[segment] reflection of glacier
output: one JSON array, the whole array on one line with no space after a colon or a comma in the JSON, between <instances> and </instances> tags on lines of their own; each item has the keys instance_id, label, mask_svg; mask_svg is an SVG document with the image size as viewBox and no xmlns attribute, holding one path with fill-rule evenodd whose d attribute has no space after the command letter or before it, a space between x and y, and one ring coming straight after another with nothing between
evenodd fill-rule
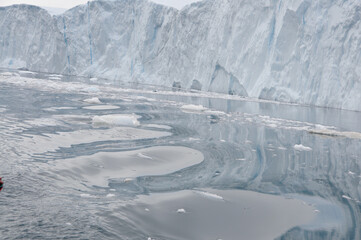
<instances>
[{"instance_id":1,"label":"reflection of glacier","mask_svg":"<svg viewBox=\"0 0 361 240\"><path fill-rule=\"evenodd\" d=\"M342 208L344 216L331 207L318 210L328 213L330 218L322 220L322 224L332 227L325 229L311 229L299 228L293 229L285 235L285 239L359 239L361 234L360 193L361 156L360 139L353 139L316 135L304 130L308 123L267 117L242 113L231 118L235 122L223 121L223 115L209 117L209 124L200 123L201 117L192 115L186 120L182 119L182 123L186 122L188 131L194 135L190 146L195 146L205 154L205 162L200 165L160 179L147 179L147 187L156 190L166 190L168 186L163 183L168 180L174 182L174 176L183 175L182 181L175 181L176 188L184 189L209 187L218 189L231 188L243 189L266 193L287 195L300 194L308 196L316 196L336 204ZM218 104L217 108L228 107L218 101L212 99L206 107L214 108ZM297 144L302 144L312 148L312 151L300 151L293 148ZM180 116L174 116L175 120Z\"/></svg>"},{"instance_id":2,"label":"reflection of glacier","mask_svg":"<svg viewBox=\"0 0 361 240\"><path fill-rule=\"evenodd\" d=\"M231 187L275 194L291 194L298 193L311 196L318 196L328 200L342 207L345 215L345 222L334 225L335 231L323 231L319 229L315 232L295 229L286 234L284 239L359 239L361 233L360 194L361 152L359 139L354 140L343 138L324 137L310 134L306 131L302 131L274 128L257 123L257 116L253 122L257 124L257 129L254 124L244 123L232 125L224 124L220 126L214 125L210 127L197 127L198 131L204 133L208 132L206 139L223 139L227 142L232 142L234 147L223 145L218 146L210 144L207 147L207 154L205 158L209 160L209 165L199 167L199 176L203 176L199 184L211 185L215 188ZM328 221L342 221L336 210L329 207L330 219L324 219L324 223ZM312 147L312 151L296 151L293 146L300 143ZM241 117L238 121L243 122ZM299 238L295 236L304 236Z\"/></svg>"},{"instance_id":3,"label":"reflection of glacier","mask_svg":"<svg viewBox=\"0 0 361 240\"><path fill-rule=\"evenodd\" d=\"M361 5L360 1L317 1L299 0L293 1L209 0L190 5L181 11L161 6L144 0L121 0L117 1L92 2L74 8L61 15L51 17L46 11L36 7L21 5L0 9L0 66L13 68L24 67L34 70L105 77L113 79L151 83L170 86L177 82L184 88L190 88L195 80L200 83L197 87L207 91L215 91L248 96L357 110L361 110L361 84L360 19Z\"/></svg>"}]
</instances>

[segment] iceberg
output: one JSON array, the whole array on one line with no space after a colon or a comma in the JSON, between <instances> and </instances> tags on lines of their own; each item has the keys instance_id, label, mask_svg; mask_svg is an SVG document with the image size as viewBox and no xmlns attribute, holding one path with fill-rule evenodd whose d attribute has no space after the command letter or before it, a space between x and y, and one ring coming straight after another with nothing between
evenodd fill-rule
<instances>
[{"instance_id":1,"label":"iceberg","mask_svg":"<svg viewBox=\"0 0 361 240\"><path fill-rule=\"evenodd\" d=\"M43 8L26 5L16 5L0 8L0 68L25 68L29 70L82 76L129 82L152 84L170 87L175 83L180 88L216 92L254 98L361 111L361 52L360 17L361 1L326 0L322 2L305 0L286 1L218 0L207 0L193 3L179 10L144 0L118 0L116 1L93 1L73 8L59 15L51 15Z\"/></svg>"}]
</instances>

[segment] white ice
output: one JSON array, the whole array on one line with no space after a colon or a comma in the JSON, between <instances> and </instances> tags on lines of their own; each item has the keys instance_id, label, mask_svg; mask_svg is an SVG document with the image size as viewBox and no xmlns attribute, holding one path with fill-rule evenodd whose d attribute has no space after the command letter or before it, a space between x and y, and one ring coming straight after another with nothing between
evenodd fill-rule
<instances>
[{"instance_id":1,"label":"white ice","mask_svg":"<svg viewBox=\"0 0 361 240\"><path fill-rule=\"evenodd\" d=\"M171 87L175 84L183 89L199 88L203 91L212 91L284 102L316 105L355 110L361 110L361 66L359 62L360 23L358 19L360 0L343 1L337 0L322 5L317 1L300 0L290 1L256 1L250 0L204 1L193 4L179 10L158 5L148 1L135 1L93 1L53 17L45 10L33 7L17 6L6 8L0 12L0 19L4 20L0 27L0 32L10 42L0 49L0 67L11 68L19 68L24 67L30 70L88 76L108 81L135 82ZM155 0L170 5L173 0ZM128 19L134 19L133 24L128 24ZM102 34L97 34L96 29L102 29ZM92 92L96 88L82 90ZM21 19L17 16L28 16ZM176 1L185 4L189 2Z\"/></svg>"},{"instance_id":2,"label":"white ice","mask_svg":"<svg viewBox=\"0 0 361 240\"><path fill-rule=\"evenodd\" d=\"M112 110L119 109L119 106L111 105L96 105L94 106L87 106L83 107L83 109L92 110Z\"/></svg>"},{"instance_id":3,"label":"white ice","mask_svg":"<svg viewBox=\"0 0 361 240\"><path fill-rule=\"evenodd\" d=\"M201 112L206 110L208 108L203 107L205 106L199 105L187 104L189 105L185 105L181 106L181 109L186 112Z\"/></svg>"},{"instance_id":4,"label":"white ice","mask_svg":"<svg viewBox=\"0 0 361 240\"><path fill-rule=\"evenodd\" d=\"M300 151L312 151L312 148L305 146L301 144L295 144L294 147L295 150Z\"/></svg>"},{"instance_id":5,"label":"white ice","mask_svg":"<svg viewBox=\"0 0 361 240\"><path fill-rule=\"evenodd\" d=\"M102 102L98 99L100 98L94 97L92 98L84 99L83 101L90 104L102 104Z\"/></svg>"},{"instance_id":6,"label":"white ice","mask_svg":"<svg viewBox=\"0 0 361 240\"><path fill-rule=\"evenodd\" d=\"M94 116L92 120L92 121L95 126L102 126L106 125L115 126L139 126L140 124L138 120L140 116L133 114L115 114L111 115L106 115Z\"/></svg>"}]
</instances>

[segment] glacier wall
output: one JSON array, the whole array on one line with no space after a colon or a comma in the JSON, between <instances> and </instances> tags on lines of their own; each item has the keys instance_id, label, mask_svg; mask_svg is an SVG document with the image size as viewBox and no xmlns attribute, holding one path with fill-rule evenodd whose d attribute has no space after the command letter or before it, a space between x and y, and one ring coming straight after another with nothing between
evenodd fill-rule
<instances>
[{"instance_id":1,"label":"glacier wall","mask_svg":"<svg viewBox=\"0 0 361 240\"><path fill-rule=\"evenodd\" d=\"M171 86L175 83L183 88L191 88L194 82L204 91L212 91L273 100L340 108L361 111L361 2L357 0L350 1L338 0L292 0L288 1L276 0L261 1L243 0L209 0L198 2L184 8L180 11L144 0L120 0L116 1L94 1L87 4L78 6L60 15L52 17L45 11L34 6L16 5L0 9L0 67L24 67L33 70L101 77L118 80Z\"/></svg>"},{"instance_id":2,"label":"glacier wall","mask_svg":"<svg viewBox=\"0 0 361 240\"><path fill-rule=\"evenodd\" d=\"M0 66L9 68L26 67L37 72L43 70L53 72L61 72L60 66L65 65L65 60L64 45L62 41L62 33L58 30L54 20L47 11L38 7L25 5L19 5L12 7L0 8Z\"/></svg>"}]
</instances>

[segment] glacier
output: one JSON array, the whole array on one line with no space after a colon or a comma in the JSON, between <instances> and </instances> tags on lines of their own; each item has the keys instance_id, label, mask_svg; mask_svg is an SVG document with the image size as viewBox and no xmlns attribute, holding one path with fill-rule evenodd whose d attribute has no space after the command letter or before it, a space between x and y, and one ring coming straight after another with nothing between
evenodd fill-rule
<instances>
[{"instance_id":1,"label":"glacier","mask_svg":"<svg viewBox=\"0 0 361 240\"><path fill-rule=\"evenodd\" d=\"M180 88L224 93L256 98L361 111L361 2L357 0L346 1L342 0L292 0L288 1L276 0L261 1L243 0L207 0L194 3L179 10L144 0L120 0L116 1L93 1L73 8L62 14L52 16L45 10L39 7L27 5L16 5L0 8L0 68L26 68L30 70L102 78L119 81L152 84L171 87L175 85Z\"/></svg>"}]
</instances>

